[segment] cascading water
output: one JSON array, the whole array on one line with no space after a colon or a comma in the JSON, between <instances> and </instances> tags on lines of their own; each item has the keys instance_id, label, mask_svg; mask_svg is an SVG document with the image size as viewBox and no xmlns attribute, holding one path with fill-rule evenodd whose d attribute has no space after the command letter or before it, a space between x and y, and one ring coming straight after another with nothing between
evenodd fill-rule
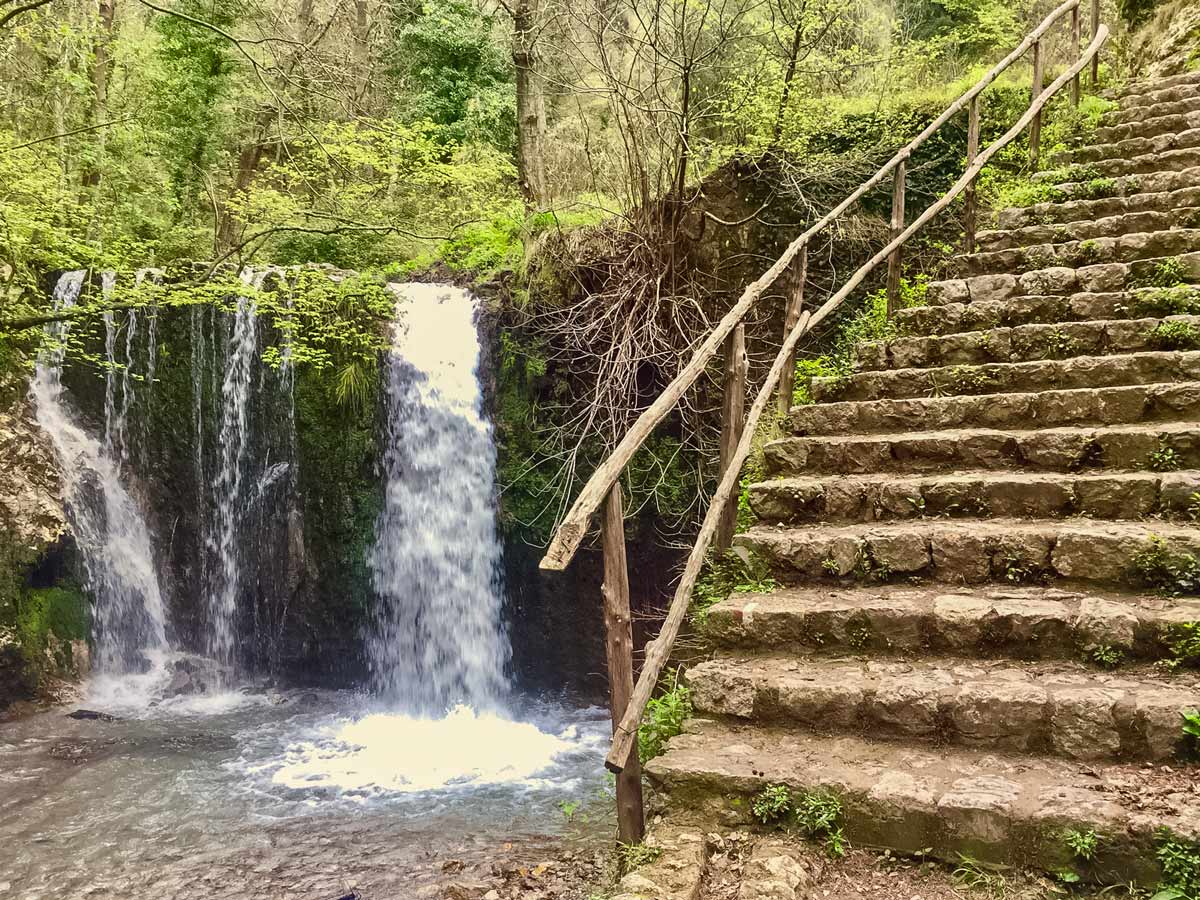
<instances>
[{"instance_id":1,"label":"cascading water","mask_svg":"<svg viewBox=\"0 0 1200 900\"><path fill-rule=\"evenodd\" d=\"M61 378L64 349L70 326L67 320L47 325L47 348L40 354L31 388L38 423L51 438L61 465L62 489L75 540L83 561L87 586L94 598L94 631L98 670L110 673L143 671L149 660L160 657L167 647L165 611L156 571L150 533L132 497L122 483L120 462L109 453L111 446L86 433L66 404ZM55 309L63 310L75 306L87 274L77 270L62 275L54 290ZM111 391L106 391L106 412L113 412ZM103 290L111 290L113 281L106 275ZM106 423L106 434L112 435L111 423Z\"/></svg>"},{"instance_id":2,"label":"cascading water","mask_svg":"<svg viewBox=\"0 0 1200 900\"><path fill-rule=\"evenodd\" d=\"M234 633L241 576L238 542L239 527L245 504L243 493L243 464L248 442L248 411L258 336L256 302L252 296L239 296L229 342L229 349L221 391L221 420L218 439L219 453L217 474L213 482L216 518L212 546L216 556L216 572L209 596L206 650L222 666L232 670L236 661ZM261 286L268 271L245 270L242 280L256 290Z\"/></svg>"},{"instance_id":3,"label":"cascading water","mask_svg":"<svg viewBox=\"0 0 1200 900\"><path fill-rule=\"evenodd\" d=\"M505 692L509 644L500 619L499 555L494 494L495 452L491 429L482 412L482 396L477 374L480 350L473 298L463 290L447 285L407 284L394 289L397 296L393 348L387 367L387 444L384 456L385 495L370 561L378 604L367 650L375 688L389 703L410 714L439 715L461 703L480 710L495 709Z\"/></svg>"}]
</instances>

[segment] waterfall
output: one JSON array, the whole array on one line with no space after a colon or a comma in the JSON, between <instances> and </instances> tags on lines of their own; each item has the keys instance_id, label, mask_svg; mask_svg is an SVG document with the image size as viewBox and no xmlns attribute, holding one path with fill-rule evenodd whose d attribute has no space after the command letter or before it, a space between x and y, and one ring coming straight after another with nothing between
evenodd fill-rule
<instances>
[{"instance_id":1,"label":"waterfall","mask_svg":"<svg viewBox=\"0 0 1200 900\"><path fill-rule=\"evenodd\" d=\"M252 296L239 296L230 335L221 392L221 418L218 435L218 469L212 485L215 498L215 533L212 538L217 570L209 594L207 652L226 668L233 668L236 662L234 633L241 579L241 563L238 544L239 528L246 504L244 494L244 464L249 436L249 404L258 343L256 302ZM243 281L256 290L261 287L268 270L254 273L247 269L242 276Z\"/></svg>"},{"instance_id":2,"label":"waterfall","mask_svg":"<svg viewBox=\"0 0 1200 900\"><path fill-rule=\"evenodd\" d=\"M480 350L473 299L466 291L447 285L409 284L392 288L396 296L394 340L386 371L387 417L384 506L376 525L376 541L369 558L378 602L367 647L374 687L389 701L410 714L439 715L460 703L487 710L498 706L507 686L504 670L511 651L501 622L500 557L494 494L495 452L491 428L482 412L482 395L477 373Z\"/></svg>"},{"instance_id":3,"label":"waterfall","mask_svg":"<svg viewBox=\"0 0 1200 900\"><path fill-rule=\"evenodd\" d=\"M50 437L60 463L64 501L84 567L86 586L94 597L94 633L99 671L124 672L144 670L148 657L167 648L165 612L155 566L149 531L134 501L122 483L120 461L112 456L113 416L116 410L114 383L115 327L111 314L105 314L106 340L110 361L106 391L106 437L104 443L86 432L66 404L61 380L64 346L71 326L67 320L46 326L47 344L39 356L31 389L38 423ZM56 310L73 308L85 283L85 271L64 273L52 294ZM110 292L114 282L107 274L103 280L103 291Z\"/></svg>"}]
</instances>

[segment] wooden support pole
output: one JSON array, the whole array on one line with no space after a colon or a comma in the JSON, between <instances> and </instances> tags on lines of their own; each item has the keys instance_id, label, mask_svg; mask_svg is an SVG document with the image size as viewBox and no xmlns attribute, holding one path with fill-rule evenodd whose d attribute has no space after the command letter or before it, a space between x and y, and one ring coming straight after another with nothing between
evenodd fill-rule
<instances>
[{"instance_id":1,"label":"wooden support pole","mask_svg":"<svg viewBox=\"0 0 1200 900\"><path fill-rule=\"evenodd\" d=\"M973 179L965 190L964 213L964 251L968 254L974 253L976 248L977 210L977 182ZM974 97L969 108L967 149L967 168L970 169L978 156L981 131L980 97Z\"/></svg>"},{"instance_id":2,"label":"wooden support pole","mask_svg":"<svg viewBox=\"0 0 1200 900\"><path fill-rule=\"evenodd\" d=\"M1039 108L1031 121L1029 135L1029 147L1031 171L1037 171L1040 159L1040 136L1042 117L1042 112ZM1042 45L1040 40L1033 43L1033 62L1032 96L1035 101L1042 91L1042 83L1044 79Z\"/></svg>"},{"instance_id":3,"label":"wooden support pole","mask_svg":"<svg viewBox=\"0 0 1200 900\"><path fill-rule=\"evenodd\" d=\"M891 222L891 240L895 240L904 230L905 214L905 190L907 163L907 156L897 166L895 170ZM887 283L887 317L891 319L900 306L900 297L902 250L898 245L889 257Z\"/></svg>"},{"instance_id":4,"label":"wooden support pole","mask_svg":"<svg viewBox=\"0 0 1200 900\"><path fill-rule=\"evenodd\" d=\"M798 260L796 275L786 309L783 335L786 340L798 321L803 303L807 271L807 246L802 249ZM793 352L785 366L781 377L777 403L777 409L780 416L786 416L791 409L796 365L796 354Z\"/></svg>"},{"instance_id":5,"label":"wooden support pole","mask_svg":"<svg viewBox=\"0 0 1200 900\"><path fill-rule=\"evenodd\" d=\"M1100 0L1092 0L1091 20L1092 30L1092 37L1094 41L1100 29ZM1091 58L1091 86L1094 91L1098 87L1099 71L1099 53Z\"/></svg>"},{"instance_id":6,"label":"wooden support pole","mask_svg":"<svg viewBox=\"0 0 1200 900\"><path fill-rule=\"evenodd\" d=\"M1081 8L1077 5L1072 11L1071 24L1072 34L1071 55L1075 59L1081 50ZM1072 80L1071 89L1071 97L1072 105L1077 108L1081 99L1081 75L1077 74Z\"/></svg>"},{"instance_id":7,"label":"wooden support pole","mask_svg":"<svg viewBox=\"0 0 1200 900\"><path fill-rule=\"evenodd\" d=\"M745 325L739 324L729 337L726 348L724 374L724 392L720 452L720 477L724 475L733 460L744 426L744 412L748 370L745 339ZM722 553L730 548L737 525L738 497L735 493L726 502L715 540L715 548L718 553Z\"/></svg>"},{"instance_id":8,"label":"wooden support pole","mask_svg":"<svg viewBox=\"0 0 1200 900\"><path fill-rule=\"evenodd\" d=\"M607 659L610 690L610 708L614 732L625 714L634 688L632 649L632 625L624 529L622 485L618 482L612 486L605 504L601 527L604 567L603 593ZM640 843L644 836L644 816L640 765L636 743L625 767L616 777L616 801L618 825L618 840L626 845Z\"/></svg>"}]
</instances>

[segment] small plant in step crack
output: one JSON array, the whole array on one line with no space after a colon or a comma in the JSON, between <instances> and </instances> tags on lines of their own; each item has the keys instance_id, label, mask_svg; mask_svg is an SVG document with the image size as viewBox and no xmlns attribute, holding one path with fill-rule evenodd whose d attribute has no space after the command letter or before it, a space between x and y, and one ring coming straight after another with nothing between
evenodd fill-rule
<instances>
[{"instance_id":1,"label":"small plant in step crack","mask_svg":"<svg viewBox=\"0 0 1200 900\"><path fill-rule=\"evenodd\" d=\"M848 847L840 822L843 810L841 801L836 795L822 791L810 791L793 800L793 814L796 825L810 839L821 841L829 855L836 858L844 856Z\"/></svg>"},{"instance_id":2,"label":"small plant in step crack","mask_svg":"<svg viewBox=\"0 0 1200 900\"><path fill-rule=\"evenodd\" d=\"M569 822L572 821L581 804L579 800L561 800L557 805L565 820Z\"/></svg>"},{"instance_id":3,"label":"small plant in step crack","mask_svg":"<svg viewBox=\"0 0 1200 900\"><path fill-rule=\"evenodd\" d=\"M754 817L764 825L778 824L783 822L792 812L792 799L790 791L785 784L770 784L752 799L751 810Z\"/></svg>"},{"instance_id":4,"label":"small plant in step crack","mask_svg":"<svg viewBox=\"0 0 1200 900\"><path fill-rule=\"evenodd\" d=\"M1169 655L1163 662L1163 667L1171 671L1186 667L1200 668L1200 622L1181 622L1163 627L1163 640L1167 647Z\"/></svg>"},{"instance_id":5,"label":"small plant in step crack","mask_svg":"<svg viewBox=\"0 0 1200 900\"><path fill-rule=\"evenodd\" d=\"M1138 292L1132 305L1132 314L1137 317L1158 317L1174 315L1200 314L1200 292L1193 286L1180 284L1173 287L1155 289Z\"/></svg>"},{"instance_id":6,"label":"small plant in step crack","mask_svg":"<svg viewBox=\"0 0 1200 900\"><path fill-rule=\"evenodd\" d=\"M950 368L947 374L948 384L953 394L976 394L983 393L995 385L995 377L981 367L969 366L957 366Z\"/></svg>"},{"instance_id":7,"label":"small plant in step crack","mask_svg":"<svg viewBox=\"0 0 1200 900\"><path fill-rule=\"evenodd\" d=\"M872 631L867 627L861 626L851 630L847 637L847 641L850 647L856 651L861 652L868 646L872 636Z\"/></svg>"},{"instance_id":8,"label":"small plant in step crack","mask_svg":"<svg viewBox=\"0 0 1200 900\"><path fill-rule=\"evenodd\" d=\"M1150 469L1156 472L1168 472L1177 471L1184 467L1181 455L1173 448L1166 446L1161 446L1149 454L1147 458L1147 464Z\"/></svg>"},{"instance_id":9,"label":"small plant in step crack","mask_svg":"<svg viewBox=\"0 0 1200 900\"><path fill-rule=\"evenodd\" d=\"M1043 358L1050 359L1061 359L1070 357L1077 352L1079 345L1078 341L1061 329L1054 329L1046 336L1043 348Z\"/></svg>"},{"instance_id":10,"label":"small plant in step crack","mask_svg":"<svg viewBox=\"0 0 1200 900\"><path fill-rule=\"evenodd\" d=\"M1075 192L1075 199L1088 200L1104 199L1116 196L1120 193L1121 189L1120 183L1117 179L1109 177L1098 177L1079 184Z\"/></svg>"},{"instance_id":11,"label":"small plant in step crack","mask_svg":"<svg viewBox=\"0 0 1200 900\"><path fill-rule=\"evenodd\" d=\"M1134 287L1159 288L1173 288L1182 284L1186 275L1186 268L1181 258L1171 257L1160 261L1146 271L1139 277L1135 279Z\"/></svg>"},{"instance_id":12,"label":"small plant in step crack","mask_svg":"<svg viewBox=\"0 0 1200 900\"><path fill-rule=\"evenodd\" d=\"M1110 670L1117 668L1125 662L1125 652L1121 648L1106 644L1101 644L1094 647L1089 651L1088 656L1093 663L1101 668Z\"/></svg>"},{"instance_id":13,"label":"small plant in step crack","mask_svg":"<svg viewBox=\"0 0 1200 900\"><path fill-rule=\"evenodd\" d=\"M1087 861L1093 860L1099 846L1100 841L1099 836L1094 829L1081 830L1068 827L1063 834L1063 841L1074 857Z\"/></svg>"},{"instance_id":14,"label":"small plant in step crack","mask_svg":"<svg viewBox=\"0 0 1200 900\"><path fill-rule=\"evenodd\" d=\"M1153 349L1163 351L1184 351L1200 349L1200 329L1188 322L1176 321L1159 322L1146 336L1147 344Z\"/></svg>"},{"instance_id":15,"label":"small plant in step crack","mask_svg":"<svg viewBox=\"0 0 1200 900\"><path fill-rule=\"evenodd\" d=\"M1200 593L1200 559L1190 553L1173 549L1163 538L1155 535L1149 538L1143 550L1136 554L1131 562L1131 574L1134 580L1145 586L1157 589L1169 595L1190 594Z\"/></svg>"},{"instance_id":16,"label":"small plant in step crack","mask_svg":"<svg viewBox=\"0 0 1200 900\"><path fill-rule=\"evenodd\" d=\"M1017 556L1006 556L1000 560L1000 569L1004 580L1012 584L1024 584L1037 581L1042 577L1042 573L1034 566L1030 565L1027 561Z\"/></svg>"},{"instance_id":17,"label":"small plant in step crack","mask_svg":"<svg viewBox=\"0 0 1200 900\"><path fill-rule=\"evenodd\" d=\"M1189 495L1186 508L1186 514L1189 519L1194 522L1200 521L1200 492L1194 492Z\"/></svg>"},{"instance_id":18,"label":"small plant in step crack","mask_svg":"<svg viewBox=\"0 0 1200 900\"><path fill-rule=\"evenodd\" d=\"M1200 845L1181 839L1166 829L1161 829L1157 835L1156 856L1163 872L1158 892L1151 900L1200 900Z\"/></svg>"},{"instance_id":19,"label":"small plant in step crack","mask_svg":"<svg viewBox=\"0 0 1200 900\"><path fill-rule=\"evenodd\" d=\"M663 692L649 701L638 732L639 757L643 762L662 754L668 740L682 732L683 722L693 713L689 689L681 683L678 668L665 672L661 685L665 688Z\"/></svg>"},{"instance_id":20,"label":"small plant in step crack","mask_svg":"<svg viewBox=\"0 0 1200 900\"><path fill-rule=\"evenodd\" d=\"M657 861L662 854L662 849L648 846L643 843L636 843L632 844L618 843L617 854L621 871L627 873L640 867Z\"/></svg>"},{"instance_id":21,"label":"small plant in step crack","mask_svg":"<svg viewBox=\"0 0 1200 900\"><path fill-rule=\"evenodd\" d=\"M1077 245L1069 255L1069 263L1076 267L1088 266L1098 262L1101 256L1099 244L1094 240L1084 240Z\"/></svg>"},{"instance_id":22,"label":"small plant in step crack","mask_svg":"<svg viewBox=\"0 0 1200 900\"><path fill-rule=\"evenodd\" d=\"M690 614L693 627L702 630L707 625L708 615L712 607L736 593L769 593L776 589L778 583L771 577L768 563L752 550L738 547L721 554L710 554L693 589L691 601Z\"/></svg>"},{"instance_id":23,"label":"small plant in step crack","mask_svg":"<svg viewBox=\"0 0 1200 900\"><path fill-rule=\"evenodd\" d=\"M823 571L828 575L837 576L841 575L841 565L837 559L831 557L823 559L821 565Z\"/></svg>"},{"instance_id":24,"label":"small plant in step crack","mask_svg":"<svg viewBox=\"0 0 1200 900\"><path fill-rule=\"evenodd\" d=\"M1007 886L1006 879L1000 874L968 854L960 853L958 863L952 874L953 881L970 888L984 891L998 897L1005 893Z\"/></svg>"},{"instance_id":25,"label":"small plant in step crack","mask_svg":"<svg viewBox=\"0 0 1200 900\"><path fill-rule=\"evenodd\" d=\"M1022 255L1020 266L1020 272L1027 273L1056 266L1057 260L1053 252L1044 248L1036 247L1025 251Z\"/></svg>"}]
</instances>

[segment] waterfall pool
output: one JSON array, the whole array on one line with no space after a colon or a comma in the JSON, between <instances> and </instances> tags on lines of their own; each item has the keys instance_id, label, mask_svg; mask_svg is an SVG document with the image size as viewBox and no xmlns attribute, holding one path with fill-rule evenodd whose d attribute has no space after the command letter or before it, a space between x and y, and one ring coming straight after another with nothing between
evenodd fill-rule
<instances>
[{"instance_id":1,"label":"waterfall pool","mask_svg":"<svg viewBox=\"0 0 1200 900\"><path fill-rule=\"evenodd\" d=\"M416 719L388 712L361 694L327 691L273 691L179 698L153 706L123 705L110 684L80 706L120 716L112 721L71 719L66 707L16 720L0 730L0 898L152 897L177 898L250 897L332 900L357 889L364 899L442 897L451 884L483 885L506 868L536 867L540 861L566 853L590 859L596 847L610 840L611 801L602 763L610 727L605 711L526 700L507 718L458 709L440 720Z\"/></svg>"}]
</instances>

